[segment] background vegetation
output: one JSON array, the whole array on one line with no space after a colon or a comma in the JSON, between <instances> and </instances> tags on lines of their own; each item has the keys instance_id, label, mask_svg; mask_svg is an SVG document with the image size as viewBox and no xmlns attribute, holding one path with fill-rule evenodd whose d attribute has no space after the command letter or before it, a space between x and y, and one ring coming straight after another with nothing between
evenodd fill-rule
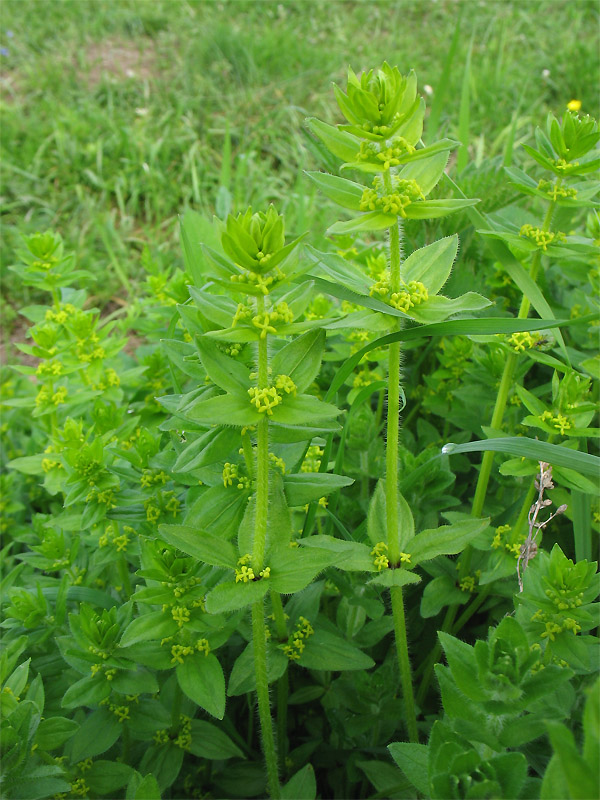
<instances>
[{"instance_id":1,"label":"background vegetation","mask_svg":"<svg viewBox=\"0 0 600 800\"><path fill-rule=\"evenodd\" d=\"M96 289L103 299L124 295L144 277L141 255L146 244L156 259L179 260L177 217L189 207L211 214L274 202L285 215L291 236L312 228L322 230L337 217L302 172L320 166L311 151L303 122L307 115L335 122L330 82L343 82L348 64L358 71L386 59L403 70L416 69L421 87L430 86L439 103L440 133L464 140L468 122L469 158L477 162L502 152L515 119L515 142L528 138L550 109L558 113L572 97L582 100L582 111L594 114L597 101L593 76L599 74L598 9L595 1L463 2L339 2L335 0L188 2L4 0L0 36L2 75L2 271L4 290L3 328L14 325L23 290L6 272L22 234L54 227L75 250L79 265L101 276ZM463 18L450 70L444 68L460 14ZM458 108L465 75L469 91L469 118ZM464 69L472 46L470 70Z\"/></svg>"}]
</instances>

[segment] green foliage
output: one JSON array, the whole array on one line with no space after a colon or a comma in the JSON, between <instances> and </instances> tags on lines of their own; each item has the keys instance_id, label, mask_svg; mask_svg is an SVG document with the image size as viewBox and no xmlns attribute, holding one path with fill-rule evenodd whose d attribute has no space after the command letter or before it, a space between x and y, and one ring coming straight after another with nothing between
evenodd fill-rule
<instances>
[{"instance_id":1,"label":"green foliage","mask_svg":"<svg viewBox=\"0 0 600 800\"><path fill-rule=\"evenodd\" d=\"M388 25L402 11L407 30L424 14L446 21L438 63L454 30L445 78L436 85L429 132L416 74L385 63L334 88L341 114L309 119L304 150L295 106L322 112L317 83L295 74L278 38L251 37L268 17L283 37L287 16L303 31L307 22L292 4L234 6L247 31L219 27L218 7L187 8L185 32L210 30L181 59L203 67L195 98L220 70L239 94L232 104L227 91L203 94L203 114L227 110L223 127L196 141L196 114L185 92L174 117L188 119L183 139L148 91L134 123L119 116L135 106L126 86L101 79L78 117L60 105L17 150L9 140L9 225L25 233L19 246L11 228L9 296L22 298L28 336L12 366L2 370L2 649L0 657L3 795L18 798L298 797L406 797L457 798L597 796L597 532L597 299L597 123L567 110L529 136L529 119L495 117L476 140L479 99L511 85L499 51L489 83L451 66L467 48L460 25L444 11L385 8ZM134 10L126 3L112 11L93 7L101 30L140 22L146 39L158 42L182 16L184 6ZM49 59L38 13L15 57L22 66L33 43ZM259 75L289 76L290 98L267 97ZM180 262L174 258L161 226L180 210ZM459 118L443 118L441 100L462 84ZM372 24L384 9L360 4L348 16ZM21 181L44 188L62 214L51 213ZM326 74L329 50L310 46L315 71ZM105 305L116 279L130 296L124 304ZM67 202L64 178L69 168L82 177ZM561 10L583 32L587 11ZM336 14L315 2L314 12L337 26ZM508 31L516 9L494 12ZM64 232L32 233L53 218ZM9 107L9 127L16 142L21 124ZM539 120L542 102L531 95L528 112ZM24 21L21 5L8 3L11 19ZM143 278L128 263L138 247ZM469 454L486 452L479 474ZM81 25L92 12L72 6ZM41 167L52 150L54 161L45 178ZM38 96L40 115L48 115L48 99ZM275 176L265 152L281 162Z\"/></svg>"}]
</instances>

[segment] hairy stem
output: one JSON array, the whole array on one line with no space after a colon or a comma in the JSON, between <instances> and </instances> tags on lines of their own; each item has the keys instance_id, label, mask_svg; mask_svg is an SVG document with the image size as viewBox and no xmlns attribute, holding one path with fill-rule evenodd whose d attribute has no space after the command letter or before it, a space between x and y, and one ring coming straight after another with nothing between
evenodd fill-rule
<instances>
[{"instance_id":1,"label":"hairy stem","mask_svg":"<svg viewBox=\"0 0 600 800\"><path fill-rule=\"evenodd\" d=\"M256 685L259 717L261 729L263 749L266 763L269 793L270 797L276 800L280 799L280 789L278 771L278 761L270 708L267 672L266 629L264 613L264 600L259 600L252 605L252 631L253 639Z\"/></svg>"},{"instance_id":2,"label":"hairy stem","mask_svg":"<svg viewBox=\"0 0 600 800\"><path fill-rule=\"evenodd\" d=\"M396 567L400 560L399 516L398 505L398 457L400 401L400 342L390 344L388 352L388 400L386 438L386 467L385 484L388 557L391 565ZM410 740L418 743L418 734L410 663L408 649L405 614L401 587L391 587L391 600L398 661ZM401 221L390 228L390 253L389 258L391 291L396 292L400 290L401 276ZM386 192L393 192L389 170L383 173ZM399 330L399 323L394 323L390 332Z\"/></svg>"},{"instance_id":3,"label":"hairy stem","mask_svg":"<svg viewBox=\"0 0 600 800\"><path fill-rule=\"evenodd\" d=\"M402 592L402 587L394 586L390 589L397 653L405 704L406 720L410 741L415 743L419 741L416 719L416 713L412 682L411 669L407 641L406 624Z\"/></svg>"},{"instance_id":4,"label":"hairy stem","mask_svg":"<svg viewBox=\"0 0 600 800\"><path fill-rule=\"evenodd\" d=\"M252 604L252 627L256 684L259 715L270 797L275 799L280 797L280 789L278 773L278 760L273 728L269 697L267 670L266 629L263 599ZM264 565L266 545L269 480L269 440L268 419L266 415L257 423L256 492L255 520L252 559L254 573L258 576ZM258 387L265 388L268 384L268 356L267 337L261 337L258 342ZM258 297L256 302L258 314L263 313L265 309L264 297Z\"/></svg>"}]
</instances>

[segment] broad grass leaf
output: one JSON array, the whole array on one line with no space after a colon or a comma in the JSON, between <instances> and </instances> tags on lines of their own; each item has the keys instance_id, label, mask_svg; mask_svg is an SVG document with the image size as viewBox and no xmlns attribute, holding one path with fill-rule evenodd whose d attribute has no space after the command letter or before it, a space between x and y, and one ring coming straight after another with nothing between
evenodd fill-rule
<instances>
[{"instance_id":1,"label":"broad grass leaf","mask_svg":"<svg viewBox=\"0 0 600 800\"><path fill-rule=\"evenodd\" d=\"M568 468L597 480L600 475L600 458L590 454L573 450L569 448L523 437L504 437L494 439L482 440L460 444L449 443L444 446L443 453L450 455L454 453L476 452L489 450L548 463L555 466Z\"/></svg>"}]
</instances>

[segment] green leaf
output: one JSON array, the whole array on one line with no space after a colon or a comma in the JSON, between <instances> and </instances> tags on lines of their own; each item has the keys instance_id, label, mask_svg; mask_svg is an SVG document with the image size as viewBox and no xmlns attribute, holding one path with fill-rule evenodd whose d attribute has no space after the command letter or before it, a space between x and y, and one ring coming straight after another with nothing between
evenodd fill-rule
<instances>
[{"instance_id":1,"label":"green leaf","mask_svg":"<svg viewBox=\"0 0 600 800\"><path fill-rule=\"evenodd\" d=\"M155 777L151 774L147 774L145 777L141 778L138 773L134 773L127 787L126 800L161 800L161 795L159 787ZM142 780L134 780L138 775Z\"/></svg>"},{"instance_id":2,"label":"green leaf","mask_svg":"<svg viewBox=\"0 0 600 800\"><path fill-rule=\"evenodd\" d=\"M196 559L210 565L235 569L238 558L237 553L233 545L222 538L186 525L161 524L159 528L159 535L168 543Z\"/></svg>"},{"instance_id":3,"label":"green leaf","mask_svg":"<svg viewBox=\"0 0 600 800\"><path fill-rule=\"evenodd\" d=\"M376 211L372 211L362 215L354 219L334 223L327 231L327 235L334 235L345 234L355 232L377 231L389 228L397 222L397 218L395 215L385 214ZM409 208L413 208L412 204Z\"/></svg>"},{"instance_id":4,"label":"green leaf","mask_svg":"<svg viewBox=\"0 0 600 800\"><path fill-rule=\"evenodd\" d=\"M309 503L351 484L355 481L344 476L326 473L299 473L284 476L283 483L288 505L292 507L303 506Z\"/></svg>"},{"instance_id":5,"label":"green leaf","mask_svg":"<svg viewBox=\"0 0 600 800\"><path fill-rule=\"evenodd\" d=\"M227 692L228 696L238 696L256 690L256 678L254 660L254 647L251 641L238 657L233 666L229 679ZM288 667L289 661L283 652L267 641L267 669L268 683L271 684L280 678Z\"/></svg>"},{"instance_id":6,"label":"green leaf","mask_svg":"<svg viewBox=\"0 0 600 800\"><path fill-rule=\"evenodd\" d=\"M387 530L385 486L385 481L381 478L371 498L367 518L367 534L373 545L382 542L388 545ZM414 519L410 507L402 494L398 491L398 514L399 544L400 550L406 550L414 535Z\"/></svg>"},{"instance_id":7,"label":"green leaf","mask_svg":"<svg viewBox=\"0 0 600 800\"><path fill-rule=\"evenodd\" d=\"M441 295L434 296L410 309L408 315L417 321L426 324L440 322L455 314L480 310L492 305L488 299L475 292L469 292L456 298L448 298Z\"/></svg>"},{"instance_id":8,"label":"green leaf","mask_svg":"<svg viewBox=\"0 0 600 800\"><path fill-rule=\"evenodd\" d=\"M250 402L249 397L243 398L237 395L222 395L204 400L198 400L191 403L185 410L185 418L197 422L208 425L221 424L226 420L228 425L242 427L256 424L261 418L260 414Z\"/></svg>"},{"instance_id":9,"label":"green leaf","mask_svg":"<svg viewBox=\"0 0 600 800\"><path fill-rule=\"evenodd\" d=\"M285 785L281 787L281 796L282 800L315 800L317 791L315 774L310 762L297 772Z\"/></svg>"},{"instance_id":10,"label":"green leaf","mask_svg":"<svg viewBox=\"0 0 600 800\"><path fill-rule=\"evenodd\" d=\"M306 255L329 277L333 279L335 283L339 283L348 287L359 294L364 295L368 290L371 282L358 266L352 262L336 254L330 253L323 253L308 245L305 250Z\"/></svg>"},{"instance_id":11,"label":"green leaf","mask_svg":"<svg viewBox=\"0 0 600 800\"><path fill-rule=\"evenodd\" d=\"M14 459L8 462L7 467L9 469L13 469L24 474L31 475L40 475L44 473L42 466L42 462L47 456L43 454L39 454L37 455L27 456Z\"/></svg>"},{"instance_id":12,"label":"green leaf","mask_svg":"<svg viewBox=\"0 0 600 800\"><path fill-rule=\"evenodd\" d=\"M191 723L192 744L188 750L194 755L198 757L213 760L224 760L232 758L244 758L243 754L239 747L221 730L214 725L203 720L195 719Z\"/></svg>"},{"instance_id":13,"label":"green leaf","mask_svg":"<svg viewBox=\"0 0 600 800\"><path fill-rule=\"evenodd\" d=\"M239 446L239 431L225 427L218 429L211 429L186 446L179 454L172 468L172 472L189 472L225 459L233 450Z\"/></svg>"},{"instance_id":14,"label":"green leaf","mask_svg":"<svg viewBox=\"0 0 600 800\"><path fill-rule=\"evenodd\" d=\"M449 157L449 151L445 150L426 159L415 161L406 165L399 173L402 179L411 179L415 180L421 189L424 195L427 195L437 184L444 173Z\"/></svg>"},{"instance_id":15,"label":"green leaf","mask_svg":"<svg viewBox=\"0 0 600 800\"><path fill-rule=\"evenodd\" d=\"M366 669L372 668L375 662L358 648L336 633L316 628L314 634L305 639L305 648L296 664L309 669L340 671Z\"/></svg>"},{"instance_id":16,"label":"green leaf","mask_svg":"<svg viewBox=\"0 0 600 800\"><path fill-rule=\"evenodd\" d=\"M462 604L468 601L472 595L467 591L463 591L458 588L454 579L449 574L443 574L430 581L425 587L421 600L420 613L423 618L429 618L437 615L442 608L449 605Z\"/></svg>"},{"instance_id":17,"label":"green leaf","mask_svg":"<svg viewBox=\"0 0 600 800\"><path fill-rule=\"evenodd\" d=\"M436 529L425 530L418 534L405 546L409 548L411 557L411 565L416 565L424 561L431 560L439 555L446 554L450 555L462 552L466 545L489 525L489 519L474 519L472 520L464 520L448 526L443 526Z\"/></svg>"},{"instance_id":18,"label":"green leaf","mask_svg":"<svg viewBox=\"0 0 600 800\"><path fill-rule=\"evenodd\" d=\"M104 676L99 677L95 676L88 676L81 679L69 687L63 697L61 704L63 708L76 708L82 706L94 706L98 704L109 696L111 692L110 683L105 680Z\"/></svg>"},{"instance_id":19,"label":"green leaf","mask_svg":"<svg viewBox=\"0 0 600 800\"><path fill-rule=\"evenodd\" d=\"M325 195L341 206L352 210L359 211L362 195L364 190L363 186L351 181L325 173L307 171L305 173L318 187Z\"/></svg>"},{"instance_id":20,"label":"green leaf","mask_svg":"<svg viewBox=\"0 0 600 800\"><path fill-rule=\"evenodd\" d=\"M490 335L500 333L511 334L517 332L542 330L559 326L564 327L599 318L595 314L588 317L571 320L547 320L490 318L471 320L456 320L413 328L407 329L383 336L369 343L343 363L331 384L326 396L327 400L333 398L338 390L366 354L373 350L394 342L414 341L424 337L432 336L473 335Z\"/></svg>"},{"instance_id":21,"label":"green leaf","mask_svg":"<svg viewBox=\"0 0 600 800\"><path fill-rule=\"evenodd\" d=\"M575 451L569 448L523 437L506 437L502 438L475 441L463 444L447 443L442 450L443 454L448 454L485 451L487 450L506 453L515 456L527 458L537 461L543 461L554 466L568 468L597 479L600 474L600 458L587 453Z\"/></svg>"},{"instance_id":22,"label":"green leaf","mask_svg":"<svg viewBox=\"0 0 600 800\"><path fill-rule=\"evenodd\" d=\"M126 764L107 760L100 760L93 763L89 771L86 771L85 778L86 783L95 794L104 795L115 796L118 789L126 785L134 772L133 768Z\"/></svg>"},{"instance_id":23,"label":"green leaf","mask_svg":"<svg viewBox=\"0 0 600 800\"><path fill-rule=\"evenodd\" d=\"M270 589L270 579L262 579L260 580L246 583L242 582L229 582L220 584L210 591L206 597L205 606L208 613L216 614L233 611L244 608L263 598Z\"/></svg>"},{"instance_id":24,"label":"green leaf","mask_svg":"<svg viewBox=\"0 0 600 800\"><path fill-rule=\"evenodd\" d=\"M292 594L302 590L323 570L345 558L341 554L315 548L304 549L284 547L280 547L272 551L267 558L271 571L269 581L271 590L284 594Z\"/></svg>"},{"instance_id":25,"label":"green leaf","mask_svg":"<svg viewBox=\"0 0 600 800\"><path fill-rule=\"evenodd\" d=\"M287 424L305 424L320 421L339 416L341 412L337 407L329 403L321 401L311 395L303 394L295 396L286 396L281 404L275 407L271 419L276 422ZM258 417L262 416L257 412Z\"/></svg>"},{"instance_id":26,"label":"green leaf","mask_svg":"<svg viewBox=\"0 0 600 800\"><path fill-rule=\"evenodd\" d=\"M162 639L173 634L173 620L166 617L162 611L153 611L134 618L127 627L124 632L120 642L120 646L126 647L139 642Z\"/></svg>"},{"instance_id":27,"label":"green leaf","mask_svg":"<svg viewBox=\"0 0 600 800\"><path fill-rule=\"evenodd\" d=\"M45 751L51 751L61 746L73 736L80 726L76 721L59 716L53 716L42 720L37 729L35 739L35 743L40 750Z\"/></svg>"},{"instance_id":28,"label":"green leaf","mask_svg":"<svg viewBox=\"0 0 600 800\"><path fill-rule=\"evenodd\" d=\"M350 134L340 130L315 118L309 118L306 121L308 127L320 140L327 148L332 153L343 161L353 161L360 148L360 143L355 137Z\"/></svg>"},{"instance_id":29,"label":"green leaf","mask_svg":"<svg viewBox=\"0 0 600 800\"><path fill-rule=\"evenodd\" d=\"M247 368L233 358L220 351L216 344L206 337L197 337L197 344L203 365L208 375L213 382L225 391L237 396L247 397L247 391L250 386L250 381Z\"/></svg>"},{"instance_id":30,"label":"green leaf","mask_svg":"<svg viewBox=\"0 0 600 800\"><path fill-rule=\"evenodd\" d=\"M383 570L368 581L369 584L380 585L390 588L394 586L401 587L408 584L415 584L421 581L420 576L403 568L399 568L393 569L389 568Z\"/></svg>"},{"instance_id":31,"label":"green leaf","mask_svg":"<svg viewBox=\"0 0 600 800\"><path fill-rule=\"evenodd\" d=\"M177 679L181 689L186 696L213 716L222 720L225 712L225 681L222 668L217 658L211 653L207 654L197 653L193 655L185 656L183 664L178 664L176 668Z\"/></svg>"},{"instance_id":32,"label":"green leaf","mask_svg":"<svg viewBox=\"0 0 600 800\"><path fill-rule=\"evenodd\" d=\"M280 374L288 375L294 382L299 393L304 392L314 381L319 371L326 338L324 330L320 329L315 329L304 334L283 347L273 358L271 363L272 373L275 377Z\"/></svg>"},{"instance_id":33,"label":"green leaf","mask_svg":"<svg viewBox=\"0 0 600 800\"><path fill-rule=\"evenodd\" d=\"M446 282L450 274L458 249L458 236L456 235L443 238L425 247L416 250L407 257L401 265L401 277L406 282L415 280L423 283L427 288L431 296L438 293Z\"/></svg>"},{"instance_id":34,"label":"green leaf","mask_svg":"<svg viewBox=\"0 0 600 800\"><path fill-rule=\"evenodd\" d=\"M99 755L105 752L120 738L122 727L116 716L102 707L88 716L81 725L78 737L72 742L71 757L72 761L76 762Z\"/></svg>"},{"instance_id":35,"label":"green leaf","mask_svg":"<svg viewBox=\"0 0 600 800\"><path fill-rule=\"evenodd\" d=\"M358 571L373 572L375 569L370 547L364 544L356 542L337 539L329 535L318 534L301 539L300 543L302 547L317 548L323 550L328 550L343 557L339 562L335 562L339 569L346 571Z\"/></svg>"},{"instance_id":36,"label":"green leaf","mask_svg":"<svg viewBox=\"0 0 600 800\"><path fill-rule=\"evenodd\" d=\"M404 742L396 742L388 745L388 749L393 759L412 784L424 797L428 797L430 793L428 774L428 746L420 744Z\"/></svg>"},{"instance_id":37,"label":"green leaf","mask_svg":"<svg viewBox=\"0 0 600 800\"><path fill-rule=\"evenodd\" d=\"M563 724L552 721L547 721L548 734L553 748L558 758L569 789L569 796L575 800L586 800L599 796L600 788L600 781L597 771L596 775L578 751L575 742L572 732Z\"/></svg>"},{"instance_id":38,"label":"green leaf","mask_svg":"<svg viewBox=\"0 0 600 800\"><path fill-rule=\"evenodd\" d=\"M444 217L478 203L478 199L469 200L457 199L439 199L437 200L431 200L419 201L409 204L405 209L405 214L408 219L431 219Z\"/></svg>"}]
</instances>

